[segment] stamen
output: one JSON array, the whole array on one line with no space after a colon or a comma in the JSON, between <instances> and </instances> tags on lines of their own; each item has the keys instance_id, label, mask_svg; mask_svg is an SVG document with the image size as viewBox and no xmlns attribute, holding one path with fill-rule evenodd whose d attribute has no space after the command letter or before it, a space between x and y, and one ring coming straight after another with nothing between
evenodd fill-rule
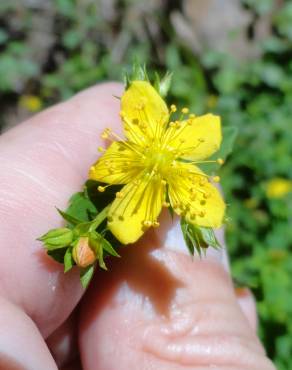
<instances>
[{"instance_id":1,"label":"stamen","mask_svg":"<svg viewBox=\"0 0 292 370\"><path fill-rule=\"evenodd\" d=\"M187 107L183 107L185 108L182 108L181 112L184 114L188 114L189 113L189 109Z\"/></svg>"},{"instance_id":2,"label":"stamen","mask_svg":"<svg viewBox=\"0 0 292 370\"><path fill-rule=\"evenodd\" d=\"M99 146L98 149L99 152L104 152L105 150L103 147Z\"/></svg>"},{"instance_id":3,"label":"stamen","mask_svg":"<svg viewBox=\"0 0 292 370\"><path fill-rule=\"evenodd\" d=\"M220 181L220 177L219 176L215 176L212 178L214 182L219 183Z\"/></svg>"},{"instance_id":4,"label":"stamen","mask_svg":"<svg viewBox=\"0 0 292 370\"><path fill-rule=\"evenodd\" d=\"M171 112L173 113L177 111L177 108L175 104L172 104L170 107Z\"/></svg>"},{"instance_id":5,"label":"stamen","mask_svg":"<svg viewBox=\"0 0 292 370\"><path fill-rule=\"evenodd\" d=\"M223 165L224 164L224 160L222 158L218 158L217 161L217 162L219 165Z\"/></svg>"}]
</instances>

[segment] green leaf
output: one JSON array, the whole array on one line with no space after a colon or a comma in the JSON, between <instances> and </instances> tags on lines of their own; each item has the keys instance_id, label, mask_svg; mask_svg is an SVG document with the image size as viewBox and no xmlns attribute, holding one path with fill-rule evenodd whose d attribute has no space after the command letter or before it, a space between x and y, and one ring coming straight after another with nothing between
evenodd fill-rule
<instances>
[{"instance_id":1,"label":"green leaf","mask_svg":"<svg viewBox=\"0 0 292 370\"><path fill-rule=\"evenodd\" d=\"M97 210L95 206L88 197L87 190L85 186L84 192L80 192L76 193L71 197L69 201L69 205L65 213L75 218L84 222L89 221L93 218L94 218L97 213Z\"/></svg>"},{"instance_id":2,"label":"green leaf","mask_svg":"<svg viewBox=\"0 0 292 370\"><path fill-rule=\"evenodd\" d=\"M208 246L214 247L216 249L220 248L221 246L216 237L213 229L208 227L204 227L192 225L195 230L195 232L198 236L200 240Z\"/></svg>"},{"instance_id":3,"label":"green leaf","mask_svg":"<svg viewBox=\"0 0 292 370\"><path fill-rule=\"evenodd\" d=\"M73 239L73 231L67 228L57 228L51 230L39 238L37 239L43 242L46 248L46 249L51 250L62 248L69 246Z\"/></svg>"},{"instance_id":4,"label":"green leaf","mask_svg":"<svg viewBox=\"0 0 292 370\"><path fill-rule=\"evenodd\" d=\"M72 248L68 248L65 253L63 263L64 261L64 271L65 273L69 271L73 266L74 265L74 261L72 257Z\"/></svg>"},{"instance_id":5,"label":"green leaf","mask_svg":"<svg viewBox=\"0 0 292 370\"><path fill-rule=\"evenodd\" d=\"M116 257L120 257L120 256L112 246L111 243L104 238L102 238L101 241L101 245L104 250L109 254Z\"/></svg>"},{"instance_id":6,"label":"green leaf","mask_svg":"<svg viewBox=\"0 0 292 370\"><path fill-rule=\"evenodd\" d=\"M76 225L83 222L81 221L83 220L80 220L57 208L57 210L64 220L68 222L69 224L73 226Z\"/></svg>"},{"instance_id":7,"label":"green leaf","mask_svg":"<svg viewBox=\"0 0 292 370\"><path fill-rule=\"evenodd\" d=\"M185 242L191 255L194 255L195 248L200 257L202 252L206 250L210 245L216 249L220 248L220 245L216 237L212 228L201 227L197 225L189 224L183 217L181 220L181 228Z\"/></svg>"},{"instance_id":8,"label":"green leaf","mask_svg":"<svg viewBox=\"0 0 292 370\"><path fill-rule=\"evenodd\" d=\"M93 276L94 272L94 265L92 265L80 270L80 280L82 285L84 289L87 288L87 287L91 280Z\"/></svg>"}]
</instances>

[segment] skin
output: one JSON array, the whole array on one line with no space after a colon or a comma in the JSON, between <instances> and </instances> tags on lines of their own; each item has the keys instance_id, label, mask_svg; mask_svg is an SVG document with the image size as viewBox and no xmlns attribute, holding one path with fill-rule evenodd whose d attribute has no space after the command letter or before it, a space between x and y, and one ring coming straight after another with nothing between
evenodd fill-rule
<instances>
[{"instance_id":1,"label":"skin","mask_svg":"<svg viewBox=\"0 0 292 370\"><path fill-rule=\"evenodd\" d=\"M135 245L122 249L122 258L108 262L109 272L97 272L91 285L85 295L79 283L77 268L64 276L62 266L48 258L36 238L51 228L58 227L62 224L54 206L64 209L71 194L79 190L87 177L87 170L98 156L96 149L103 142L98 136L106 126L121 134L119 115L119 101L112 96L121 96L122 88L119 84L109 83L90 88L71 99L37 115L0 137L0 262L0 369L55 370L80 370L79 353L83 370L180 369L269 370L276 369L267 358L256 334L256 315L254 302L249 290L235 291L231 282L225 250L208 252L206 259L190 258L185 252L185 248L176 219L172 221L167 213L161 216L161 228L154 232L150 231Z\"/></svg>"}]
</instances>

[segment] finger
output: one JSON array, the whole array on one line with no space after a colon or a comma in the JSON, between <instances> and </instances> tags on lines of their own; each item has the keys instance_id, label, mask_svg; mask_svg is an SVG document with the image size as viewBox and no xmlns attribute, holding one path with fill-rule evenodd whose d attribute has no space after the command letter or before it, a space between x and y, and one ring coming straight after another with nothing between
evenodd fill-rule
<instances>
[{"instance_id":1,"label":"finger","mask_svg":"<svg viewBox=\"0 0 292 370\"><path fill-rule=\"evenodd\" d=\"M78 342L77 327L78 313L76 309L75 309L68 319L47 338L46 342L53 356L58 368L62 368L75 361L79 357Z\"/></svg>"},{"instance_id":2,"label":"finger","mask_svg":"<svg viewBox=\"0 0 292 370\"><path fill-rule=\"evenodd\" d=\"M24 312L14 305L5 300L0 297L0 369L11 370L57 370L57 367L46 345L37 328L33 322Z\"/></svg>"},{"instance_id":3,"label":"finger","mask_svg":"<svg viewBox=\"0 0 292 370\"><path fill-rule=\"evenodd\" d=\"M254 297L250 290L246 288L238 288L237 287L236 292L237 301L243 313L247 319L251 327L255 332L257 328L257 324L258 320L257 321L256 305Z\"/></svg>"},{"instance_id":4,"label":"finger","mask_svg":"<svg viewBox=\"0 0 292 370\"><path fill-rule=\"evenodd\" d=\"M82 303L82 310L80 328L80 345L83 368L86 370L117 369L123 370L140 369L178 370L187 368L202 369L211 366L217 369L253 369L270 370L275 369L265 355L262 347L239 307L227 268L225 250L211 251L206 258L190 258L186 251L177 220L169 227L170 221L165 214L160 220L161 227L157 233L148 233L139 244L124 249L120 260L116 259L109 268L109 272L98 273Z\"/></svg>"},{"instance_id":5,"label":"finger","mask_svg":"<svg viewBox=\"0 0 292 370\"><path fill-rule=\"evenodd\" d=\"M62 223L54 207L64 209L71 194L79 190L86 179L89 166L97 157L97 147L101 142L98 134L110 123L111 127L119 126L118 114L119 102L112 95L121 95L121 87L117 84L104 84L89 89L70 100L45 111L6 133L0 137L0 221L1 225L0 242L0 259L1 263L0 294L21 307L36 322L45 338L56 329L69 315L83 293L79 280L78 271L74 270L64 275L61 265L54 262L46 256L40 243L35 239L51 228L59 227Z\"/></svg>"}]
</instances>

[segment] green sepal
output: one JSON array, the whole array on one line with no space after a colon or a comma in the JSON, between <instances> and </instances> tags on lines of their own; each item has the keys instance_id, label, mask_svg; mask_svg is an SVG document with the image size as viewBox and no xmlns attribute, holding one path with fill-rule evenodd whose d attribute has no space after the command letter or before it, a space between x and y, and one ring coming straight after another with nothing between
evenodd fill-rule
<instances>
[{"instance_id":1,"label":"green sepal","mask_svg":"<svg viewBox=\"0 0 292 370\"><path fill-rule=\"evenodd\" d=\"M181 220L181 228L185 242L191 255L194 255L195 249L201 258L202 251L204 251L210 246L216 249L220 248L221 246L216 237L213 228L203 227L199 226L188 223L183 217Z\"/></svg>"},{"instance_id":2,"label":"green sepal","mask_svg":"<svg viewBox=\"0 0 292 370\"><path fill-rule=\"evenodd\" d=\"M149 77L147 71L146 65L145 64L141 65L138 61L135 61L132 66L132 69L130 73L125 72L124 75L125 90L127 90L133 81L149 81Z\"/></svg>"},{"instance_id":3,"label":"green sepal","mask_svg":"<svg viewBox=\"0 0 292 370\"><path fill-rule=\"evenodd\" d=\"M101 242L102 249L106 251L109 255L111 255L115 257L120 257L120 256L117 252L113 247L109 241L102 237Z\"/></svg>"},{"instance_id":4,"label":"green sepal","mask_svg":"<svg viewBox=\"0 0 292 370\"><path fill-rule=\"evenodd\" d=\"M83 288L86 289L90 282L93 276L94 272L94 265L91 265L85 268L80 270L80 280Z\"/></svg>"},{"instance_id":5,"label":"green sepal","mask_svg":"<svg viewBox=\"0 0 292 370\"><path fill-rule=\"evenodd\" d=\"M74 263L74 261L72 255L72 248L68 248L65 253L63 261L64 265L64 271L65 273L69 271L73 267Z\"/></svg>"},{"instance_id":6,"label":"green sepal","mask_svg":"<svg viewBox=\"0 0 292 370\"><path fill-rule=\"evenodd\" d=\"M66 246L70 245L73 239L73 231L68 228L57 228L51 230L36 240L43 241L44 245L47 250L53 250L66 247Z\"/></svg>"},{"instance_id":7,"label":"green sepal","mask_svg":"<svg viewBox=\"0 0 292 370\"><path fill-rule=\"evenodd\" d=\"M66 221L72 226L76 225L82 222L82 220L80 220L72 216L66 212L63 211L57 208L57 210L64 220Z\"/></svg>"},{"instance_id":8,"label":"green sepal","mask_svg":"<svg viewBox=\"0 0 292 370\"><path fill-rule=\"evenodd\" d=\"M159 74L156 71L154 77L155 78L154 83L154 87L160 95L163 99L164 98L167 96L171 86L172 79L173 73L167 71L161 81Z\"/></svg>"}]
</instances>

